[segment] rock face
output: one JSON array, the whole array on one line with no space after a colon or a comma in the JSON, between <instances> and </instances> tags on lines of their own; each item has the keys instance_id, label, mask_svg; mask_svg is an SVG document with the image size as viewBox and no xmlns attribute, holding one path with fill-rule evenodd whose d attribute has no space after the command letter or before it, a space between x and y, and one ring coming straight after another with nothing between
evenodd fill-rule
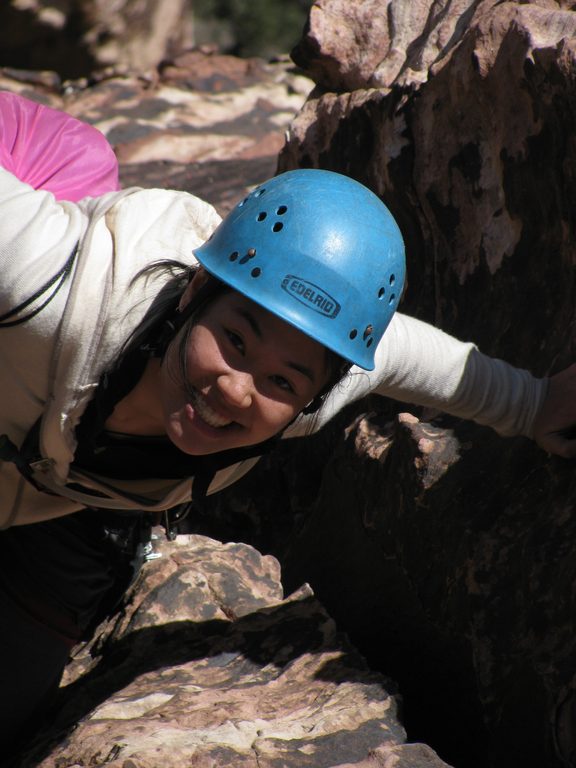
<instances>
[{"instance_id":1,"label":"rock face","mask_svg":"<svg viewBox=\"0 0 576 768\"><path fill-rule=\"evenodd\" d=\"M146 565L142 577L127 596L125 610L98 629L95 641L79 650L69 666L52 734L73 725L75 729L55 746L41 737L19 765L47 768L103 764L116 768L180 768L184 765L259 768L278 766L395 766L399 768L441 768L445 766L427 746L404 745L404 732L398 722L395 699L386 691L386 679L371 671L336 628L307 587L283 601L278 562L245 545L223 545L205 538L180 536L173 544L160 544L161 558Z\"/></svg>"}]
</instances>

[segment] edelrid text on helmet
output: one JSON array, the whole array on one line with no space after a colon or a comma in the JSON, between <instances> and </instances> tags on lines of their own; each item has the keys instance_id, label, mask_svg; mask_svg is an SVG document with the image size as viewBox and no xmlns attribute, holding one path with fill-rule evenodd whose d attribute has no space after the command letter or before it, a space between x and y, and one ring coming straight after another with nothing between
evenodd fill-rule
<instances>
[{"instance_id":1,"label":"edelrid text on helmet","mask_svg":"<svg viewBox=\"0 0 576 768\"><path fill-rule=\"evenodd\" d=\"M405 265L403 240L395 220L380 199L363 185L343 175L328 171L307 169L284 173L259 186L232 210L205 244L195 251L198 261L213 275L348 360L368 370L374 369L374 352L398 305L404 283Z\"/></svg>"}]
</instances>

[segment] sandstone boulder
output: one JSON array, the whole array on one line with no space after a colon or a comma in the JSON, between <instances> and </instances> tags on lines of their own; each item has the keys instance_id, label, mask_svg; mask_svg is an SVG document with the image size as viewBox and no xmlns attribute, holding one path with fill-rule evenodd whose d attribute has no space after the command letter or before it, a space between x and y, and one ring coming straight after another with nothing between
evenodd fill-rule
<instances>
[{"instance_id":1,"label":"sandstone boulder","mask_svg":"<svg viewBox=\"0 0 576 768\"><path fill-rule=\"evenodd\" d=\"M307 586L283 600L278 562L245 545L223 544L201 537L179 536L173 544L156 540L156 559L149 563L125 600L124 609L102 625L91 643L77 649L60 692L54 723L20 762L21 768L55 768L102 764L117 768L162 768L245 766L249 768L282 766L396 766L400 768L440 768L445 765L427 746L405 745L405 734L398 720L396 698L388 692L390 684L382 675L372 672L323 610Z\"/></svg>"}]
</instances>

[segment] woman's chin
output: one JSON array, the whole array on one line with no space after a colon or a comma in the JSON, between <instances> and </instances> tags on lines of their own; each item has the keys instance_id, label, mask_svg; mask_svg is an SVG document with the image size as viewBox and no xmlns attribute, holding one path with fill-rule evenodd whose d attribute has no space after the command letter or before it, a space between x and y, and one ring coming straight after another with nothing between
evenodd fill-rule
<instances>
[{"instance_id":1,"label":"woman's chin","mask_svg":"<svg viewBox=\"0 0 576 768\"><path fill-rule=\"evenodd\" d=\"M169 420L166 432L167 436L178 449L189 455L204 455L238 447L242 444L237 433L240 427L234 423L221 427L215 427L202 420L197 414L191 415L186 413L183 417Z\"/></svg>"}]
</instances>

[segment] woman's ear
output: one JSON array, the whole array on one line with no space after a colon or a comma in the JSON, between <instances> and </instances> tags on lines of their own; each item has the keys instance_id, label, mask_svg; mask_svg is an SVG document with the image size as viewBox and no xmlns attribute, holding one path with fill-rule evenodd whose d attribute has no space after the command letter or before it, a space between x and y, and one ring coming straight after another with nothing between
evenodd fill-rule
<instances>
[{"instance_id":1,"label":"woman's ear","mask_svg":"<svg viewBox=\"0 0 576 768\"><path fill-rule=\"evenodd\" d=\"M182 311L194 297L207 281L209 276L205 269L200 265L197 270L195 270L193 275L185 289L178 304L179 311Z\"/></svg>"}]
</instances>

